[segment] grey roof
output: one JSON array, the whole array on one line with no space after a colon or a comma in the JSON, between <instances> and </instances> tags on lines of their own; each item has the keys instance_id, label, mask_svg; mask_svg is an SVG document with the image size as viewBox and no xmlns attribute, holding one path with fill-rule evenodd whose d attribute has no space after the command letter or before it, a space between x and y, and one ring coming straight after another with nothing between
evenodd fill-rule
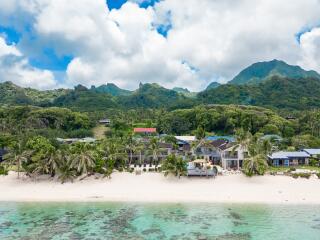
<instances>
[{"instance_id":1,"label":"grey roof","mask_svg":"<svg viewBox=\"0 0 320 240\"><path fill-rule=\"evenodd\" d=\"M231 143L224 144L218 147L222 150L226 150L232 147L234 147L239 144L235 142L229 142Z\"/></svg>"},{"instance_id":2,"label":"grey roof","mask_svg":"<svg viewBox=\"0 0 320 240\"><path fill-rule=\"evenodd\" d=\"M320 149L303 149L303 151L304 151L311 155L320 155Z\"/></svg>"},{"instance_id":3,"label":"grey roof","mask_svg":"<svg viewBox=\"0 0 320 240\"><path fill-rule=\"evenodd\" d=\"M297 152L289 152L279 151L281 152L276 152L270 155L269 156L270 159L285 159L297 157L300 158L305 157L309 157L311 156L307 153L302 151L301 152L295 151Z\"/></svg>"}]
</instances>

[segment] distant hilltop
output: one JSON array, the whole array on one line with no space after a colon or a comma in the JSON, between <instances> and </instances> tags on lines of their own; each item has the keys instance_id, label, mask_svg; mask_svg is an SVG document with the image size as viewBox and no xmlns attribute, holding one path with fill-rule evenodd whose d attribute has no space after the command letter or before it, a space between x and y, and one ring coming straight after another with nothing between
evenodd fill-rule
<instances>
[{"instance_id":1,"label":"distant hilltop","mask_svg":"<svg viewBox=\"0 0 320 240\"><path fill-rule=\"evenodd\" d=\"M278 60L273 60L268 62L261 62L253 64L239 73L236 77L226 84L221 84L213 81L203 92L191 92L186 88L182 88L176 87L172 89L168 89L156 83L150 83L140 84L138 89L134 91L125 90L112 83L108 83L100 86L93 86L89 88L79 85L72 89L61 89L42 91L30 88L23 88L10 82L0 83L0 104L11 105L31 105L47 107L50 106L65 107L81 111L89 111L104 110L110 108L122 108L126 109L137 108L164 108L168 109L187 108L203 104L234 104L260 106L281 109L300 110L318 108L320 107L320 75L314 71L307 71L298 66L293 66Z\"/></svg>"}]
</instances>

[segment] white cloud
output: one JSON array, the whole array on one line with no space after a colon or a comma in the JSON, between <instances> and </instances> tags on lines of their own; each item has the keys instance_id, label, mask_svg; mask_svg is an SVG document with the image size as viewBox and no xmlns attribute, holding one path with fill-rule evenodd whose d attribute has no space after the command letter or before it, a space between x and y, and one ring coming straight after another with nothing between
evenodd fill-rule
<instances>
[{"instance_id":1,"label":"white cloud","mask_svg":"<svg viewBox=\"0 0 320 240\"><path fill-rule=\"evenodd\" d=\"M319 72L320 72L320 28L315 28L308 32L307 32L301 36L300 41L303 55L302 56L302 60L298 63L300 64L307 69L315 70Z\"/></svg>"},{"instance_id":2,"label":"white cloud","mask_svg":"<svg viewBox=\"0 0 320 240\"><path fill-rule=\"evenodd\" d=\"M305 67L319 70L319 34L317 29L301 35L301 45L296 40L295 34L307 26L314 26L319 22L320 0L259 0L255 1L247 0L200 0L183 0L164 0L146 9L139 8L138 4L142 0L133 0L125 4L118 10L109 11L105 0L76 0L72 1L58 0L27 0L25 1L0 1L0 20L9 21L7 16L19 13L31 20L40 45L53 47L57 54L74 56L66 71L66 84L70 86L80 83L88 86L113 82L123 87L133 89L137 87L139 82L156 82L168 87L180 86L196 90L202 89L210 82L214 80L225 82L230 79L246 66L257 61L270 60L275 58L284 60L291 64L300 64ZM166 39L156 31L155 25L168 24L169 18L172 27ZM17 46L22 47L32 53L32 48L25 43ZM16 19L17 25L22 26L21 19Z\"/></svg>"},{"instance_id":3,"label":"white cloud","mask_svg":"<svg viewBox=\"0 0 320 240\"><path fill-rule=\"evenodd\" d=\"M11 81L21 86L30 87L34 87L40 89L48 89L56 87L57 85L53 75L50 71L36 69L30 66L27 59L23 57L19 50L14 46L10 46L6 44L4 38L0 37L0 82Z\"/></svg>"}]
</instances>

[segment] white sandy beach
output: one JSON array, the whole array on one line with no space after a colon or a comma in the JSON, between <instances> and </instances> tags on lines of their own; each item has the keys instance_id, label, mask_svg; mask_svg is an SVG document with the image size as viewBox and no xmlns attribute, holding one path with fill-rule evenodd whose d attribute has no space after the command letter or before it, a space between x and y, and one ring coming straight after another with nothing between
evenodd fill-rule
<instances>
[{"instance_id":1,"label":"white sandy beach","mask_svg":"<svg viewBox=\"0 0 320 240\"><path fill-rule=\"evenodd\" d=\"M62 184L55 180L39 180L35 181L25 177L18 179L15 173L10 173L9 176L0 176L0 201L14 201L18 202L31 201L55 201L59 202L76 201L101 201L124 202L197 202L220 203L253 203L276 204L320 204L320 180L315 178L305 179L295 179L285 176L268 176L248 178L242 175L219 176L215 179L199 178L184 178L178 179L171 177L167 178L160 174L154 173L145 173L141 175L137 175L128 173L116 173L112 175L112 179L96 179L92 177L85 179L85 180Z\"/></svg>"}]
</instances>

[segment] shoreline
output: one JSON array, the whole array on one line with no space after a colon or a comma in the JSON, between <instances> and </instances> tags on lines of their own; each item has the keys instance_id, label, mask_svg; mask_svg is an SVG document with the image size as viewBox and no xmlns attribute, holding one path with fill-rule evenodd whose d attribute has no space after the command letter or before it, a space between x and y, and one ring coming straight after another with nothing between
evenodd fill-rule
<instances>
[{"instance_id":1,"label":"shoreline","mask_svg":"<svg viewBox=\"0 0 320 240\"><path fill-rule=\"evenodd\" d=\"M68 183L62 184L56 180L48 179L44 176L39 180L35 181L29 178L24 177L17 179L16 173L11 173L7 176L0 176L0 202L26 202L30 203L35 202L66 203L79 202L84 203L88 202L133 203L199 203L210 204L215 203L220 204L224 203L229 204L263 204L272 205L276 204L295 205L320 205L320 180L315 178L305 179L296 179L286 176L274 176L268 175L249 178L241 174L230 175L226 176L219 176L215 178L188 178L184 177L180 179L172 177L165 177L161 174L157 173L145 173L138 175L127 173L114 173L111 179L105 178L96 179L92 176L80 181L77 180L72 183Z\"/></svg>"}]
</instances>

